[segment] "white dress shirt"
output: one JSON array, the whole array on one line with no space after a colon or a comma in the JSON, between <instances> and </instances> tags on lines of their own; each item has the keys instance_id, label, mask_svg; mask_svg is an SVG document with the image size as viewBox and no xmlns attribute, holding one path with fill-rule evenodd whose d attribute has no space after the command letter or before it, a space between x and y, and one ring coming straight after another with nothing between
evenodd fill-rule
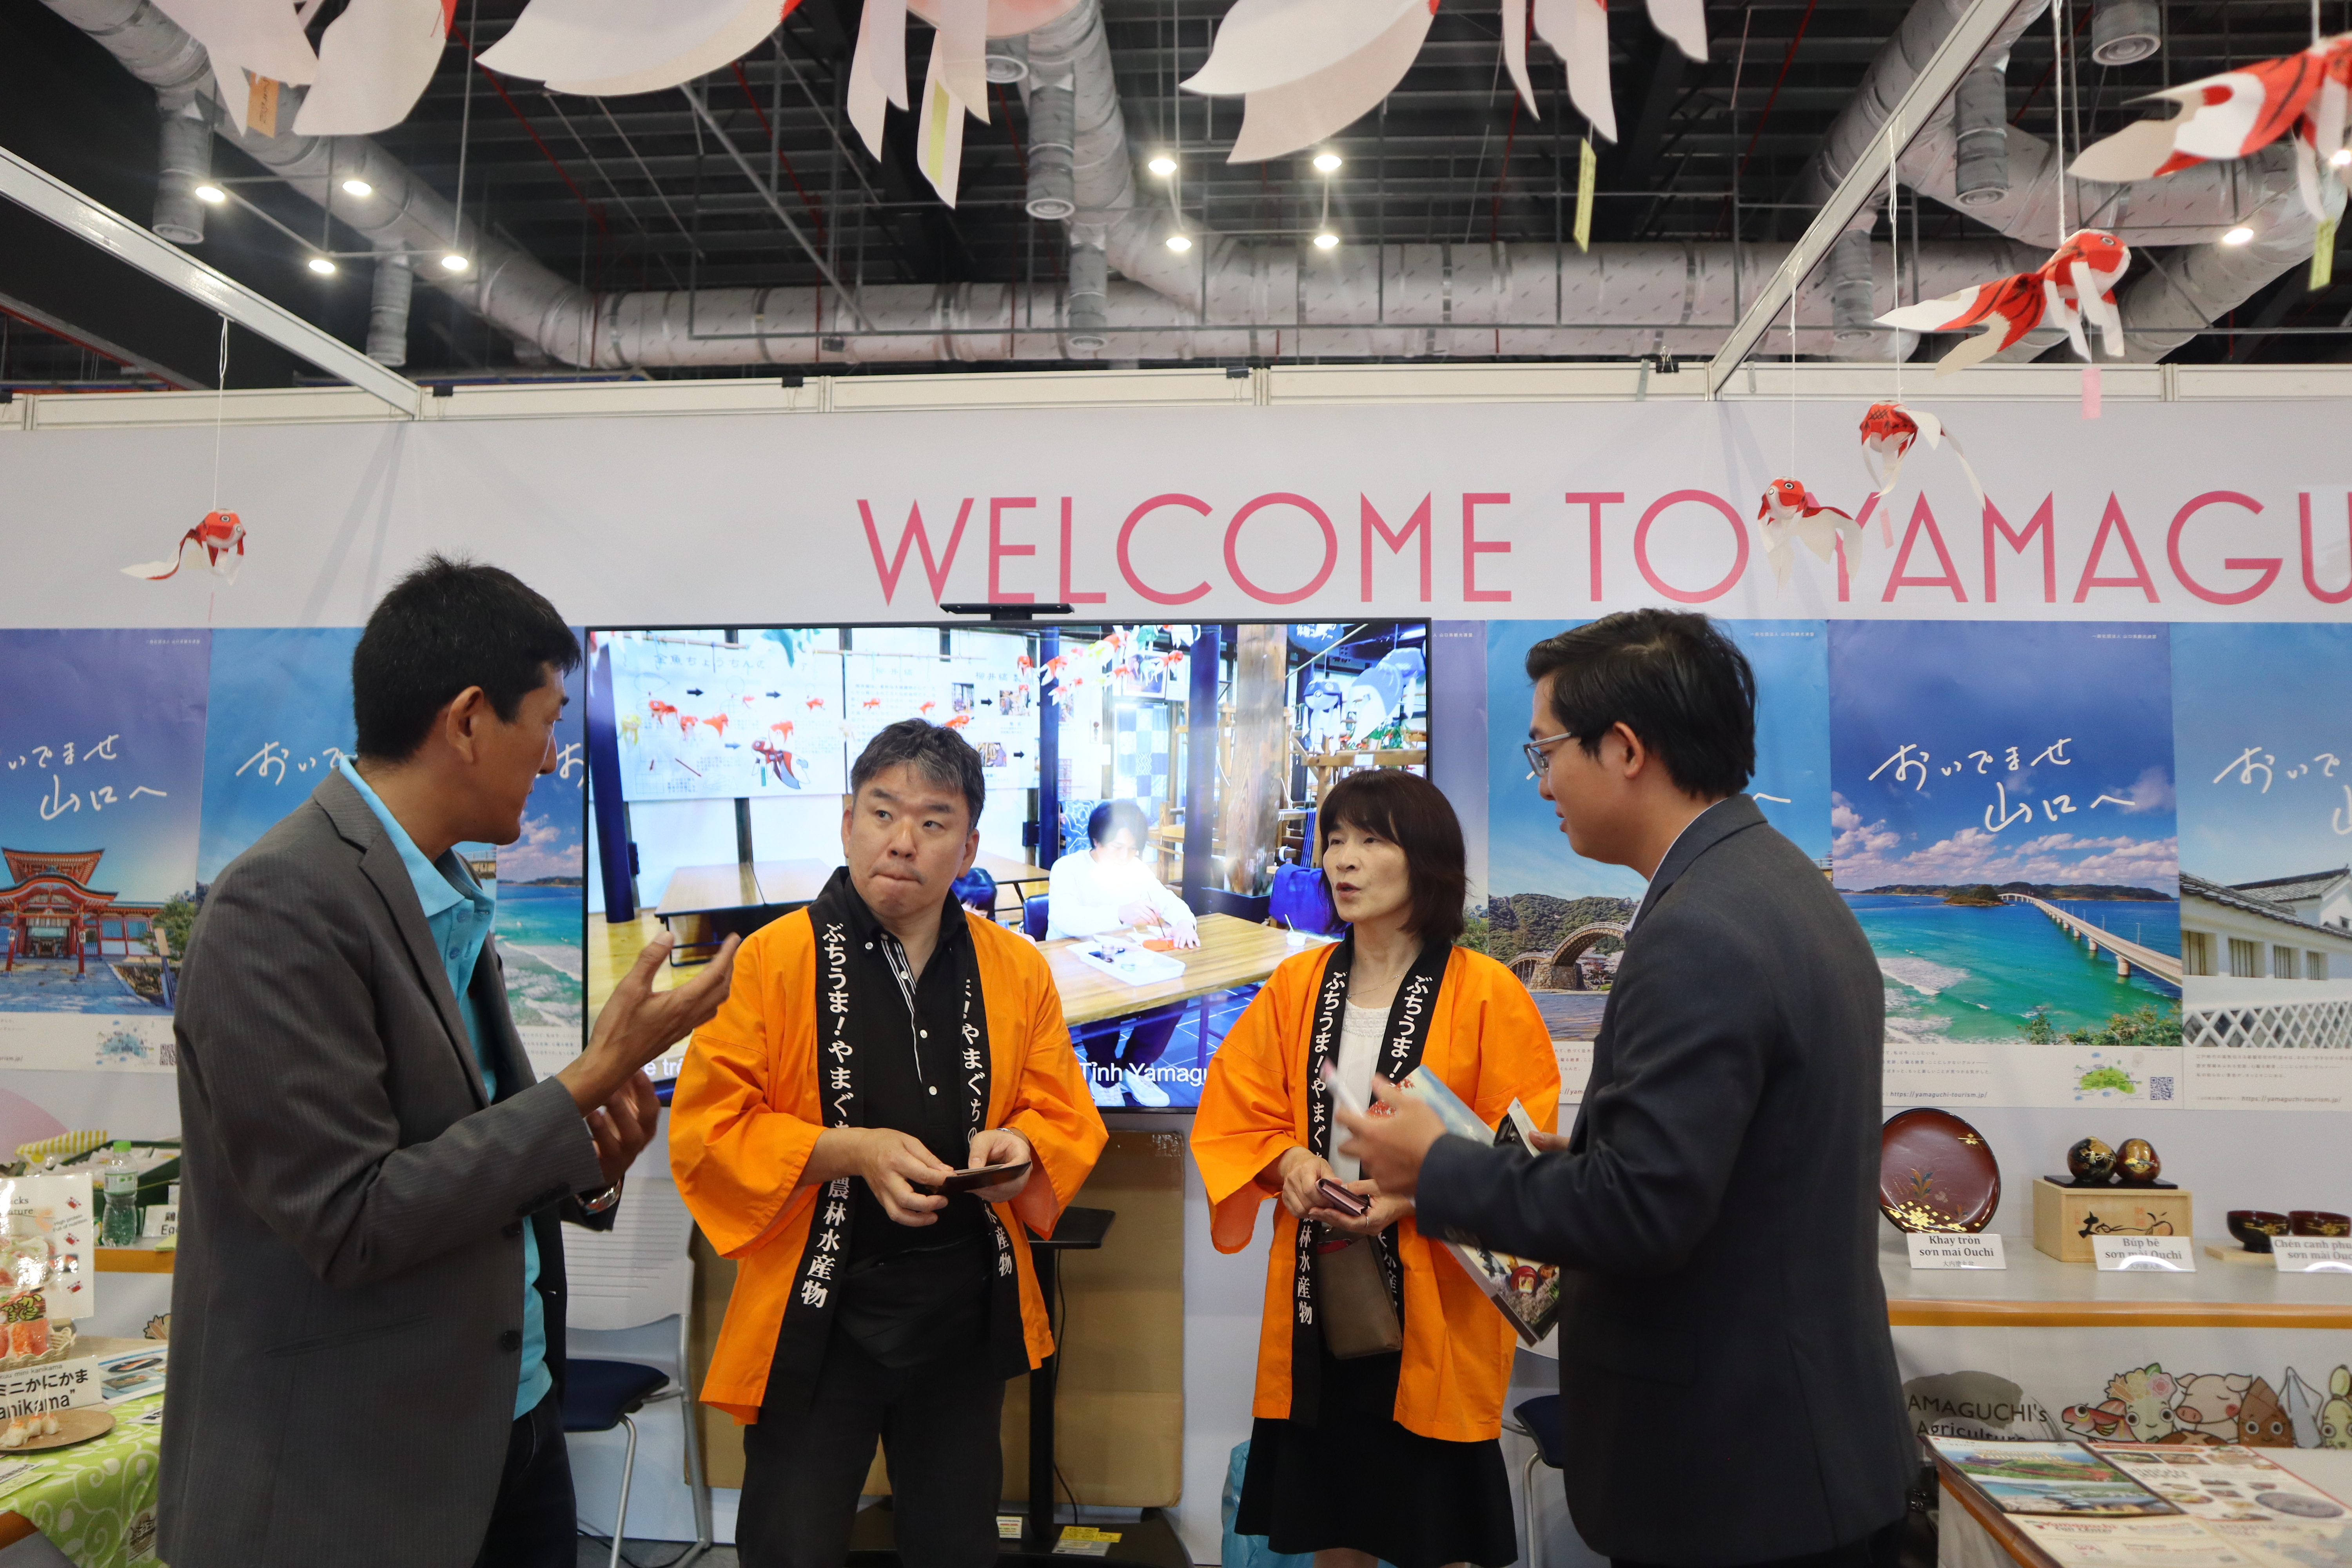
<instances>
[{"instance_id":1,"label":"white dress shirt","mask_svg":"<svg viewBox=\"0 0 2352 1568\"><path fill-rule=\"evenodd\" d=\"M1114 865L1104 864L1091 849L1060 856L1050 871L1048 938L1097 936L1130 924L1118 915L1121 907L1139 902L1150 905L1161 922L1189 932L1196 929L1196 919L1179 896L1165 887L1137 858Z\"/></svg>"}]
</instances>

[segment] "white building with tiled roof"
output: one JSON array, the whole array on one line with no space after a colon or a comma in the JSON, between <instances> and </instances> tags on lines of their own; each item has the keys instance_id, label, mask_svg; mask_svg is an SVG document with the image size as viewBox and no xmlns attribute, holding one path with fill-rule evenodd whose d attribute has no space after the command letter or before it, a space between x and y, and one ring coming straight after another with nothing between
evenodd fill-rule
<instances>
[{"instance_id":1,"label":"white building with tiled roof","mask_svg":"<svg viewBox=\"0 0 2352 1568\"><path fill-rule=\"evenodd\" d=\"M2320 925L2352 931L2352 867L2231 885L2233 890L2284 908L2303 920Z\"/></svg>"},{"instance_id":2,"label":"white building with tiled roof","mask_svg":"<svg viewBox=\"0 0 2352 1568\"><path fill-rule=\"evenodd\" d=\"M2344 871L2240 886L2215 884L2184 870L2179 880L2185 1038L2190 1046L2275 1046L2352 1048L2352 920L2310 918L2336 909L2331 900L2346 901L2346 915L2352 918L2352 898ZM2271 890L2290 890L2299 908L2264 895Z\"/></svg>"}]
</instances>

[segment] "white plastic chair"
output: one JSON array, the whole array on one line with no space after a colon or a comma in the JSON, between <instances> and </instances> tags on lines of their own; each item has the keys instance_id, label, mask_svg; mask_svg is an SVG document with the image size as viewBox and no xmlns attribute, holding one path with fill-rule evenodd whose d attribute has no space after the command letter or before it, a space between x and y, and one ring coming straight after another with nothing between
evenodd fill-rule
<instances>
[{"instance_id":1,"label":"white plastic chair","mask_svg":"<svg viewBox=\"0 0 2352 1568\"><path fill-rule=\"evenodd\" d=\"M607 1331L638 1327L675 1316L679 1325L674 1366L665 1369L637 1363L574 1359L566 1394L566 1430L602 1431L619 1424L628 1433L613 1532L612 1568L620 1564L638 1433L630 1413L656 1401L677 1399L680 1407L685 1454L697 1531L696 1542L670 1568L684 1568L710 1549L714 1538L709 1497L704 1478L689 1378L688 1340L694 1277L688 1248L695 1226L673 1182L641 1177L629 1182L609 1233L566 1227L564 1245L569 1328ZM658 1373L667 1380L650 1392L618 1403L607 1397L592 1424L574 1426L573 1387L608 1380L578 1376L579 1369L602 1367Z\"/></svg>"}]
</instances>

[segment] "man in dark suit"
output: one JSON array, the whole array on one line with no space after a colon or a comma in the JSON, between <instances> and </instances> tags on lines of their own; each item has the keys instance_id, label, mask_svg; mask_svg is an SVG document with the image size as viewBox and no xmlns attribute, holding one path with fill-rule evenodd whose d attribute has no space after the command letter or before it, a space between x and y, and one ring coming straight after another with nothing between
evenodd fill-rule
<instances>
[{"instance_id":1,"label":"man in dark suit","mask_svg":"<svg viewBox=\"0 0 2352 1568\"><path fill-rule=\"evenodd\" d=\"M504 571L435 557L392 588L372 615L352 663L358 752L213 883L189 943L175 1021L184 1152L168 1417L161 1442L160 1551L177 1568L552 1568L576 1560L572 1492L561 1419L565 1292L559 1217L610 1226L624 1172L654 1134L659 1107L640 1068L712 1015L726 994L732 945L689 985L653 994L667 939L650 944L598 1016L587 1049L550 1080L537 1082L510 1019L490 926L495 908L454 846L516 840L534 778L554 768L553 730L579 647L552 605Z\"/></svg>"},{"instance_id":2,"label":"man in dark suit","mask_svg":"<svg viewBox=\"0 0 2352 1568\"><path fill-rule=\"evenodd\" d=\"M1559 1330L1565 1489L1579 1533L1621 1566L1874 1568L1892 1564L1916 1450L1905 1419L1876 1259L1876 1180L1884 998L1879 968L1858 924L1809 858L1769 825L1743 789L1754 766L1754 677L1738 649L1702 616L1648 610L1612 616L1537 644L1527 662L1536 688L1527 754L1577 854L1632 868L1648 879L1603 1015L1585 1096L1572 1132L1531 1159L1442 1135L1433 1113L1388 1093L1394 1116L1349 1120L1368 1178L1416 1198L1423 1230L1461 1236L1564 1267Z\"/></svg>"}]
</instances>

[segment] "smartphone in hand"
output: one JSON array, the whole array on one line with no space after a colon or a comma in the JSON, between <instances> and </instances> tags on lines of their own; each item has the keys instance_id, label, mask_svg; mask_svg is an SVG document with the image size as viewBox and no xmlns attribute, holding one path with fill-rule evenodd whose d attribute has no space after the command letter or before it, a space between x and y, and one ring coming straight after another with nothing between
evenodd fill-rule
<instances>
[{"instance_id":1,"label":"smartphone in hand","mask_svg":"<svg viewBox=\"0 0 2352 1568\"><path fill-rule=\"evenodd\" d=\"M1328 1205L1353 1218L1360 1218L1369 1213L1371 1201L1328 1177L1318 1181L1318 1194Z\"/></svg>"},{"instance_id":2,"label":"smartphone in hand","mask_svg":"<svg viewBox=\"0 0 2352 1568\"><path fill-rule=\"evenodd\" d=\"M1031 1161L1024 1159L958 1171L950 1174L940 1186L939 1191L950 1195L993 1186L1013 1179L1029 1167Z\"/></svg>"}]
</instances>

